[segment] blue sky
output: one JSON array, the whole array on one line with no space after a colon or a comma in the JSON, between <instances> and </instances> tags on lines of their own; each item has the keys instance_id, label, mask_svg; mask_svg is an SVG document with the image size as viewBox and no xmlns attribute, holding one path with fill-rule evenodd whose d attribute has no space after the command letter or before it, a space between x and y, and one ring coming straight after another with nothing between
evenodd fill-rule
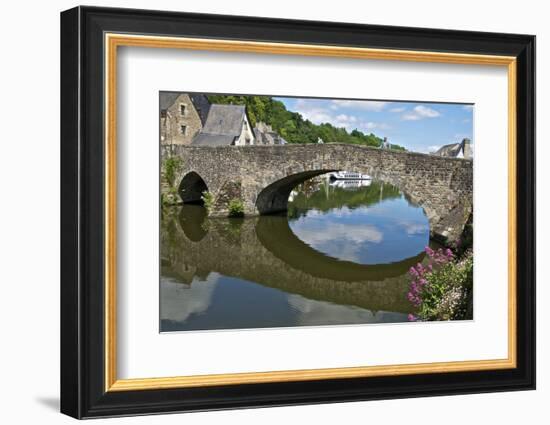
<instances>
[{"instance_id":1,"label":"blue sky","mask_svg":"<svg viewBox=\"0 0 550 425\"><path fill-rule=\"evenodd\" d=\"M380 137L387 137L389 142L403 146L409 150L426 153L433 152L445 144L456 143L467 137L473 141L473 106L462 104L427 103L380 101L367 101L277 97L276 99L282 101L288 110L301 113L303 117L316 124L329 123L337 127L343 127L350 131L356 128L366 134L373 133Z\"/></svg>"}]
</instances>

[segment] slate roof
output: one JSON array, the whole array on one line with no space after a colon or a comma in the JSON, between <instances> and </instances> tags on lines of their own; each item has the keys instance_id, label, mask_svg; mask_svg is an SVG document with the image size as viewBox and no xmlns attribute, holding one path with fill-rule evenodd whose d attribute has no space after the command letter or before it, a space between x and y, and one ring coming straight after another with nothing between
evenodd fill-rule
<instances>
[{"instance_id":1,"label":"slate roof","mask_svg":"<svg viewBox=\"0 0 550 425\"><path fill-rule=\"evenodd\" d=\"M200 94L189 94L190 98L200 118L202 126L204 126L208 116L211 105L206 95Z\"/></svg>"},{"instance_id":2,"label":"slate roof","mask_svg":"<svg viewBox=\"0 0 550 425\"><path fill-rule=\"evenodd\" d=\"M202 94L188 94L198 114L203 126L205 124L209 111L211 105L206 96ZM188 93L182 92L165 92L161 92L159 97L160 109L162 111L166 110L172 106L176 101L179 96Z\"/></svg>"},{"instance_id":3,"label":"slate roof","mask_svg":"<svg viewBox=\"0 0 550 425\"><path fill-rule=\"evenodd\" d=\"M453 143L455 144L450 144L442 146L442 147L435 152L434 151L434 155L449 157L457 157L459 154L462 148L462 143Z\"/></svg>"},{"instance_id":4,"label":"slate roof","mask_svg":"<svg viewBox=\"0 0 550 425\"><path fill-rule=\"evenodd\" d=\"M211 146L224 146L231 145L235 139L236 136L230 135L220 135L205 133L200 132L194 139L193 138L192 145Z\"/></svg>"},{"instance_id":5,"label":"slate roof","mask_svg":"<svg viewBox=\"0 0 550 425\"><path fill-rule=\"evenodd\" d=\"M178 92L166 92L162 91L164 92L160 92L160 102L159 100L160 106L160 110L166 110L171 107L179 96L184 93Z\"/></svg>"},{"instance_id":6,"label":"slate roof","mask_svg":"<svg viewBox=\"0 0 550 425\"><path fill-rule=\"evenodd\" d=\"M242 127L242 123L245 118L245 105L223 105L215 104L210 107L207 119L201 133L205 133L215 135L230 135L236 137L241 134Z\"/></svg>"},{"instance_id":7,"label":"slate roof","mask_svg":"<svg viewBox=\"0 0 550 425\"><path fill-rule=\"evenodd\" d=\"M433 155L449 157L461 157L465 159L473 159L473 151L470 139L465 138L459 143L449 144L443 146L435 152L434 151Z\"/></svg>"}]
</instances>

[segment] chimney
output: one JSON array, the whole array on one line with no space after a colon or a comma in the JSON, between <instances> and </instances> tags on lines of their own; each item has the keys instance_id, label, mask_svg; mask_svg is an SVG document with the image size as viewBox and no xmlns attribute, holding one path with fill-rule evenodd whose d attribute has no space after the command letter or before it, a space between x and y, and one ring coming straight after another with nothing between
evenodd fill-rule
<instances>
[{"instance_id":1,"label":"chimney","mask_svg":"<svg viewBox=\"0 0 550 425\"><path fill-rule=\"evenodd\" d=\"M461 143L462 145L463 155L465 159L472 159L473 154L472 156L471 140L468 138L464 138Z\"/></svg>"}]
</instances>

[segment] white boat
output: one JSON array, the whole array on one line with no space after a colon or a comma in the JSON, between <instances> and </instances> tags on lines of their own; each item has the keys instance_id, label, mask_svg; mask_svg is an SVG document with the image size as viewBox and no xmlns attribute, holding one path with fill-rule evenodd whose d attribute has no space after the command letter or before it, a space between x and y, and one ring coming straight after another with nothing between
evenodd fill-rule
<instances>
[{"instance_id":1,"label":"white boat","mask_svg":"<svg viewBox=\"0 0 550 425\"><path fill-rule=\"evenodd\" d=\"M334 180L372 180L371 176L357 172L343 171L340 171L336 172L330 173L330 178Z\"/></svg>"},{"instance_id":2,"label":"white boat","mask_svg":"<svg viewBox=\"0 0 550 425\"><path fill-rule=\"evenodd\" d=\"M362 180L356 179L352 179L344 180L340 179L338 180L334 179L329 182L329 186L343 189L348 190L353 190L361 188L370 186L373 180L369 180L363 179Z\"/></svg>"}]
</instances>

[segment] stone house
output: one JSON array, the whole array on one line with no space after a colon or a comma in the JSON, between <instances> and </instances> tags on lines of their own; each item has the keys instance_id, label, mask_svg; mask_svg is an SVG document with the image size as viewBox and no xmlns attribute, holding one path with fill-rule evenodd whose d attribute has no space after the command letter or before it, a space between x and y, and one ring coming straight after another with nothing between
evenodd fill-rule
<instances>
[{"instance_id":1,"label":"stone house","mask_svg":"<svg viewBox=\"0 0 550 425\"><path fill-rule=\"evenodd\" d=\"M192 141L192 145L211 146L233 145L238 146L251 145L255 144L255 137L249 122L244 105L225 105L215 104L210 106L207 118L200 132L198 132Z\"/></svg>"},{"instance_id":2,"label":"stone house","mask_svg":"<svg viewBox=\"0 0 550 425\"><path fill-rule=\"evenodd\" d=\"M473 151L470 139L465 138L459 143L449 144L443 146L432 154L434 155L448 157L471 159L473 158Z\"/></svg>"},{"instance_id":3,"label":"stone house","mask_svg":"<svg viewBox=\"0 0 550 425\"><path fill-rule=\"evenodd\" d=\"M258 122L254 128L255 144L260 145L283 145L287 143L278 133L273 130L271 126L263 122Z\"/></svg>"},{"instance_id":4,"label":"stone house","mask_svg":"<svg viewBox=\"0 0 550 425\"><path fill-rule=\"evenodd\" d=\"M160 92L160 140L162 145L190 145L193 139L202 129L206 121L211 106L206 96L202 94L190 94L178 92Z\"/></svg>"}]
</instances>

